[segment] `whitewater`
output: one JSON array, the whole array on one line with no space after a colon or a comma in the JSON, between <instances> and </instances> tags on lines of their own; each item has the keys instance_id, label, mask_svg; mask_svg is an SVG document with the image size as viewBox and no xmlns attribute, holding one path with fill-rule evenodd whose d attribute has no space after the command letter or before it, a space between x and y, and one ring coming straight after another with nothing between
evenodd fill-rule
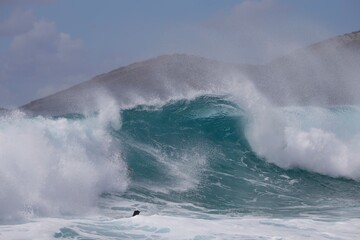
<instances>
[{"instance_id":1,"label":"whitewater","mask_svg":"<svg viewBox=\"0 0 360 240\"><path fill-rule=\"evenodd\" d=\"M275 105L260 93L250 81L231 78L201 89L187 88L161 99L155 97L150 101L135 95L131 104L120 105L105 93L100 94L98 108L94 111L75 112L54 116L32 116L20 111L13 111L0 116L0 239L226 239L356 239L360 232L360 202L360 187L358 183L360 176L360 107L352 105L318 106ZM140 216L131 217L133 210L141 210Z\"/></svg>"}]
</instances>

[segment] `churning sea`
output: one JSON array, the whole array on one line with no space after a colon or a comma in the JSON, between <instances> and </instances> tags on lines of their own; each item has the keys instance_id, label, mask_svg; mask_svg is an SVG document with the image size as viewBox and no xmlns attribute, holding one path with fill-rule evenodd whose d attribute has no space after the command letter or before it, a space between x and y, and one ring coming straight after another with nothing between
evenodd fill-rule
<instances>
[{"instance_id":1,"label":"churning sea","mask_svg":"<svg viewBox=\"0 0 360 240\"><path fill-rule=\"evenodd\" d=\"M181 239L357 239L360 233L360 158L360 109L356 106L331 106L325 107L305 106L276 106L254 103L251 97L245 99L227 95L200 94L190 98L180 98L154 104L139 104L125 108L107 104L98 111L90 113L74 113L52 117L30 116L18 111L0 116L0 239ZM131 217L134 210L140 210L140 215Z\"/></svg>"}]
</instances>

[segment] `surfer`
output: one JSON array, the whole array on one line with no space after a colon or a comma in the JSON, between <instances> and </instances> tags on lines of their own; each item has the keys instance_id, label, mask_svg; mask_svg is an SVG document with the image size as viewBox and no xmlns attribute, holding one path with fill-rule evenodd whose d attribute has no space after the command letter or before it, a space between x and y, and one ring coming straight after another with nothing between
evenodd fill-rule
<instances>
[{"instance_id":1,"label":"surfer","mask_svg":"<svg viewBox=\"0 0 360 240\"><path fill-rule=\"evenodd\" d=\"M140 214L140 211L139 210L135 210L133 213L132 217L133 215L133 217Z\"/></svg>"}]
</instances>

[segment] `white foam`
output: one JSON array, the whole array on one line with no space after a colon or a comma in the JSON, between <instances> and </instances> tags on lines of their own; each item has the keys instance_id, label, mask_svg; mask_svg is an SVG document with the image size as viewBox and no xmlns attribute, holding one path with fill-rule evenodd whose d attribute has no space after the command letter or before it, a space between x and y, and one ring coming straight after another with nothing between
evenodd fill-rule
<instances>
[{"instance_id":1,"label":"white foam","mask_svg":"<svg viewBox=\"0 0 360 240\"><path fill-rule=\"evenodd\" d=\"M230 218L220 216L215 219L200 219L181 217L154 215L150 216L140 215L132 218L108 219L103 218L66 220L62 219L39 219L33 222L20 225L0 226L0 239L49 239L54 238L54 234L64 232L64 229L69 229L75 233L85 238L108 239L134 238L139 239L270 239L349 239L356 239L360 233L360 223L359 219L336 220L321 220L305 218L290 218L286 219L247 216Z\"/></svg>"},{"instance_id":2,"label":"white foam","mask_svg":"<svg viewBox=\"0 0 360 240\"><path fill-rule=\"evenodd\" d=\"M217 90L216 93L226 93L231 95L234 101L238 103L248 114L248 124L246 128L246 135L252 149L258 155L268 161L274 163L283 168L299 168L335 177L342 177L351 178L356 180L360 180L360 160L358 157L360 154L360 110L356 107L343 107L336 111L322 107L281 107L271 104L256 88L252 83L236 73L232 74L229 73L222 83L222 88Z\"/></svg>"},{"instance_id":3,"label":"white foam","mask_svg":"<svg viewBox=\"0 0 360 240\"><path fill-rule=\"evenodd\" d=\"M127 176L125 167L117 147L113 146L111 138L106 131L107 123L104 113L82 120L70 120L62 118L56 120L40 117L28 118L19 113L0 118L0 221L14 220L28 216L54 216L62 214L80 214L86 212L95 205L99 194L108 191L124 191L127 185Z\"/></svg>"},{"instance_id":4,"label":"white foam","mask_svg":"<svg viewBox=\"0 0 360 240\"><path fill-rule=\"evenodd\" d=\"M356 117L354 113L360 114L354 107L349 113L345 112L338 114L324 108L281 108L269 106L266 110L253 112L253 120L248 129L247 136L252 149L259 155L263 157L270 162L274 163L284 168L299 168L335 177L342 177L351 178L357 180L360 178L360 161L358 157L360 153L360 135L358 123L345 119Z\"/></svg>"}]
</instances>

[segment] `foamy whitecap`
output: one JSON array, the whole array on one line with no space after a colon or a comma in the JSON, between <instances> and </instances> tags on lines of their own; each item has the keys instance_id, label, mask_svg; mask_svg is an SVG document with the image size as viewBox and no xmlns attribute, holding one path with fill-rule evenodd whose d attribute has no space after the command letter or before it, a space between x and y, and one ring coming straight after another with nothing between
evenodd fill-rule
<instances>
[{"instance_id":1,"label":"foamy whitecap","mask_svg":"<svg viewBox=\"0 0 360 240\"><path fill-rule=\"evenodd\" d=\"M331 108L307 107L287 108L271 107L264 111L255 113L253 117L253 121L250 125L247 134L249 142L256 153L270 162L274 163L283 168L299 168L335 177L342 177L351 178L356 180L360 178L360 162L358 159L360 133L358 123L352 120L360 118L360 113L358 109L349 107L344 110L342 107Z\"/></svg>"},{"instance_id":2,"label":"foamy whitecap","mask_svg":"<svg viewBox=\"0 0 360 240\"><path fill-rule=\"evenodd\" d=\"M72 120L63 118L53 119L40 117L28 118L20 113L0 118L0 220L14 220L28 215L47 216L53 216L61 214L81 214L95 206L99 194L109 191L125 191L127 184L127 177L126 168L120 156L120 152L113 147L113 142L106 130L107 124L101 114L82 120Z\"/></svg>"}]
</instances>

